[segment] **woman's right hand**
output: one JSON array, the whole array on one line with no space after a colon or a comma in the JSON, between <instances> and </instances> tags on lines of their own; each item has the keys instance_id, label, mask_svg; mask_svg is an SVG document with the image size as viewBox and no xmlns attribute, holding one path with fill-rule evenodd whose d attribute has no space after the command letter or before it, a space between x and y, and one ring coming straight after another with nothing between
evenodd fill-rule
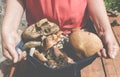
<instances>
[{"instance_id":1,"label":"woman's right hand","mask_svg":"<svg viewBox=\"0 0 120 77\"><path fill-rule=\"evenodd\" d=\"M18 43L19 43L20 39L20 38L17 31L23 15L25 7L24 6L23 0L6 0L5 12L4 13L2 24L2 30L1 28L2 32L2 37L1 35L2 41L2 49L3 55L7 58L11 60L15 63L19 61L22 56L20 55L23 53L19 48L17 52L15 48ZM19 58L18 56L19 54Z\"/></svg>"},{"instance_id":2,"label":"woman's right hand","mask_svg":"<svg viewBox=\"0 0 120 77\"><path fill-rule=\"evenodd\" d=\"M16 49L15 49L17 45L20 41L20 37L17 32L18 31L14 32L11 32L6 31L2 32L2 48L3 56L13 61L13 63L17 63L19 61L24 57L22 56L25 56L26 52L25 54L25 50L24 52L19 49L16 51Z\"/></svg>"}]
</instances>

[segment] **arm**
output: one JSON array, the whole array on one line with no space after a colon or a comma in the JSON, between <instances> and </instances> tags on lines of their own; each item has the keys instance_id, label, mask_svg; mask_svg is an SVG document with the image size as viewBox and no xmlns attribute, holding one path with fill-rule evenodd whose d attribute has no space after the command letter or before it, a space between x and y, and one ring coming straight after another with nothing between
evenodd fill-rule
<instances>
[{"instance_id":1,"label":"arm","mask_svg":"<svg viewBox=\"0 0 120 77\"><path fill-rule=\"evenodd\" d=\"M111 58L115 58L116 55L119 49L118 43L117 42L112 31L108 18L106 11L105 4L104 6L104 1L102 0L88 0L88 8L89 14L95 25L95 28L98 34L101 38L104 44L105 44L106 50L104 48L102 49L101 50L98 54L104 56L104 57L108 57L109 56Z\"/></svg>"},{"instance_id":2,"label":"arm","mask_svg":"<svg viewBox=\"0 0 120 77\"><path fill-rule=\"evenodd\" d=\"M16 46L20 40L20 37L19 37L17 32L19 25L20 22L24 11L24 8L22 0L6 0L6 7L4 16L2 26L2 37L1 35L2 39L2 47L3 55L7 58L11 60L13 60L13 61L15 64L18 60L18 55L15 49ZM19 53L21 53L20 51L19 49Z\"/></svg>"}]
</instances>

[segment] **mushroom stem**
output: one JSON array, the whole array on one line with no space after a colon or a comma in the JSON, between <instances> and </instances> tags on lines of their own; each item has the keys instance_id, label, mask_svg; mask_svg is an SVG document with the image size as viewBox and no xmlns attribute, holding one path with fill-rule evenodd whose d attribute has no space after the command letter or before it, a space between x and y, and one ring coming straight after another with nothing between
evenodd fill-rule
<instances>
[{"instance_id":1,"label":"mushroom stem","mask_svg":"<svg viewBox=\"0 0 120 77\"><path fill-rule=\"evenodd\" d=\"M41 53L37 50L34 49L36 48L31 48L30 51L30 55L32 58L34 54L39 60L43 62L47 62L48 61L46 57L45 59L45 55L42 53Z\"/></svg>"},{"instance_id":2,"label":"mushroom stem","mask_svg":"<svg viewBox=\"0 0 120 77\"><path fill-rule=\"evenodd\" d=\"M42 44L41 43L40 41L28 41L30 42L26 42L23 47L24 50L29 49L34 47L38 47Z\"/></svg>"},{"instance_id":3,"label":"mushroom stem","mask_svg":"<svg viewBox=\"0 0 120 77\"><path fill-rule=\"evenodd\" d=\"M58 57L61 55L63 55L63 53L61 53L61 52L58 48L57 46L53 46L55 56Z\"/></svg>"}]
</instances>

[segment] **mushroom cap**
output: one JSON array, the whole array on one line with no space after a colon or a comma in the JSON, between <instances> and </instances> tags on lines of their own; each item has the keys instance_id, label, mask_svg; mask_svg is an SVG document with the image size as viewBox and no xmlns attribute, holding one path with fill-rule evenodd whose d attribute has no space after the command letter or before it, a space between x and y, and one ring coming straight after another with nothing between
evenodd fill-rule
<instances>
[{"instance_id":1,"label":"mushroom cap","mask_svg":"<svg viewBox=\"0 0 120 77\"><path fill-rule=\"evenodd\" d=\"M46 19L42 19L35 23L31 25L23 31L22 36L23 41L26 41L24 42L34 40L38 40L43 36L47 36L55 33L59 31L59 26L56 24L50 21L45 18Z\"/></svg>"},{"instance_id":2,"label":"mushroom cap","mask_svg":"<svg viewBox=\"0 0 120 77\"><path fill-rule=\"evenodd\" d=\"M99 50L103 48L103 45L101 39L95 34L91 32L85 31L79 30L81 29L75 29L77 30L73 30L70 36L70 43L74 50L75 50L75 54L82 59L83 58L89 57L95 54L97 53L95 52L101 51Z\"/></svg>"}]
</instances>

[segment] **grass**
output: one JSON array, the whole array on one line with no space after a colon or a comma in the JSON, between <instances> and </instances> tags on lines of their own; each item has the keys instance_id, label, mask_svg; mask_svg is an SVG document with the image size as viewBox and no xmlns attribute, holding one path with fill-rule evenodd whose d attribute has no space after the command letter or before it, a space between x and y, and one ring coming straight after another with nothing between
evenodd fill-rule
<instances>
[{"instance_id":1,"label":"grass","mask_svg":"<svg viewBox=\"0 0 120 77\"><path fill-rule=\"evenodd\" d=\"M105 5L107 9L107 10L112 11L116 11L120 12L120 0L103 0L105 1Z\"/></svg>"}]
</instances>

